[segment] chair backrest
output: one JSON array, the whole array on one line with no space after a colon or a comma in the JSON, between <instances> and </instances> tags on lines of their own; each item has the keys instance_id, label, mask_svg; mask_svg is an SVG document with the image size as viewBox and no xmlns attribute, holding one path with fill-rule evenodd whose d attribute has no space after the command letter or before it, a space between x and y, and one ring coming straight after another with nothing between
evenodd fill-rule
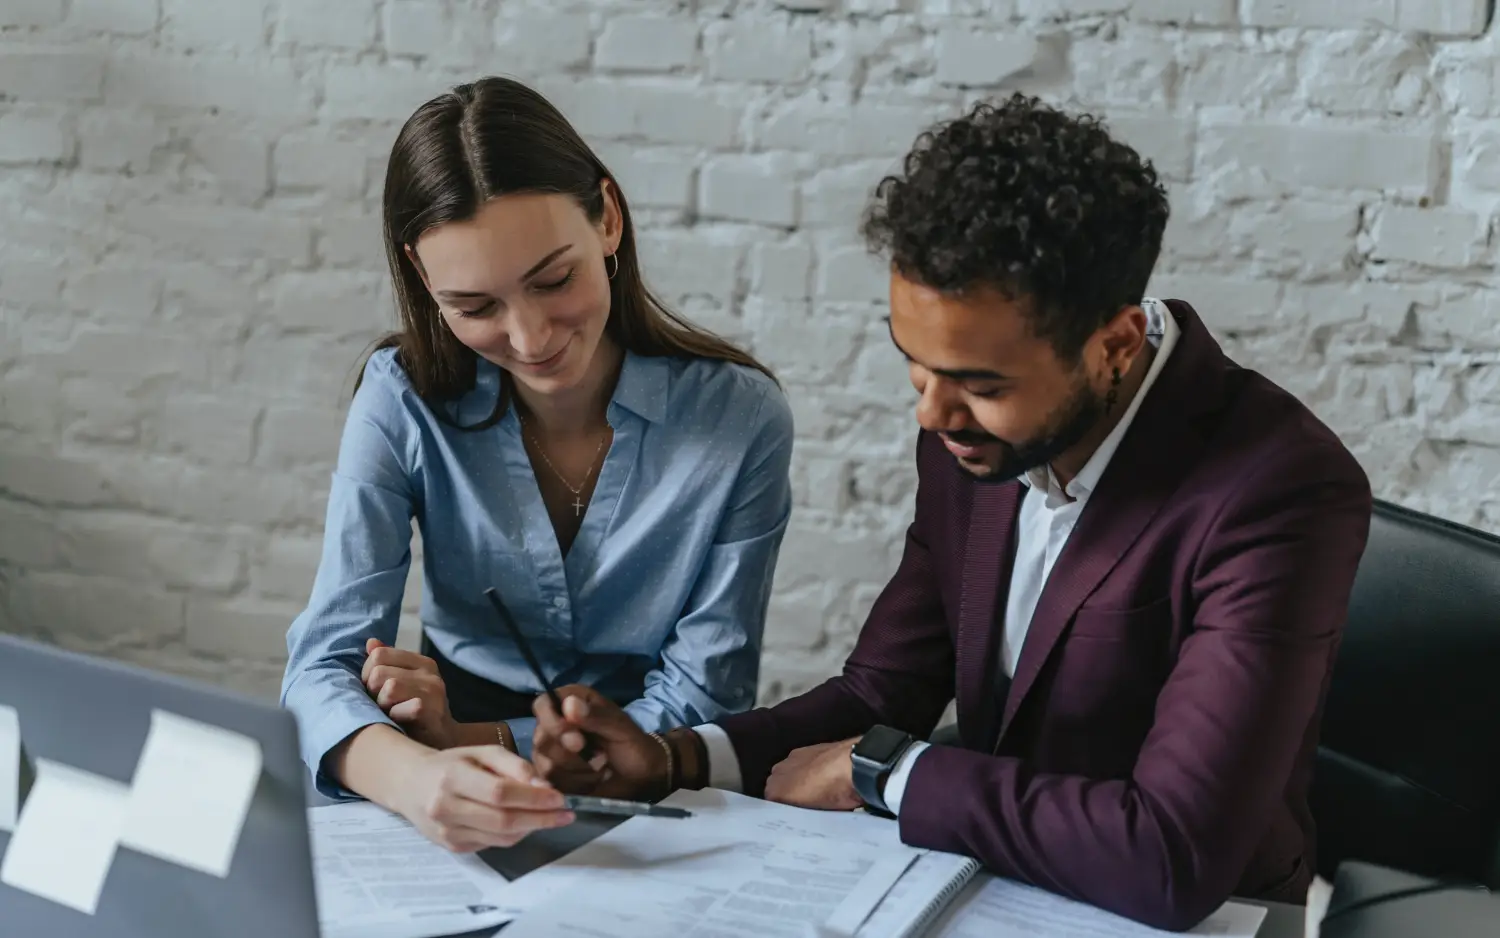
<instances>
[{"instance_id":1,"label":"chair backrest","mask_svg":"<svg viewBox=\"0 0 1500 938\"><path fill-rule=\"evenodd\" d=\"M1500 888L1500 538L1376 500L1369 543L1357 575L1344 637L1330 685L1312 791L1312 810L1318 826L1319 871L1327 878L1346 859L1367 861L1423 875L1460 877Z\"/></svg>"}]
</instances>

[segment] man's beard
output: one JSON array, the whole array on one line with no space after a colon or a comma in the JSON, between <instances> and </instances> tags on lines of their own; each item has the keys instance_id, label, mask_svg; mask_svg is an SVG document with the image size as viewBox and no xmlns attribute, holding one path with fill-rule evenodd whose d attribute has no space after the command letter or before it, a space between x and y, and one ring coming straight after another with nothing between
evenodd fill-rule
<instances>
[{"instance_id":1,"label":"man's beard","mask_svg":"<svg viewBox=\"0 0 1500 938\"><path fill-rule=\"evenodd\" d=\"M1001 454L999 463L992 468L976 470L960 463L979 482L994 484L1006 483L1033 469L1047 465L1077 444L1100 423L1106 412L1104 398L1085 383L1081 383L1076 393L1057 410L1048 422L1048 429L1030 440L1014 445L982 432L962 431L945 434L957 443L968 445L997 444Z\"/></svg>"}]
</instances>

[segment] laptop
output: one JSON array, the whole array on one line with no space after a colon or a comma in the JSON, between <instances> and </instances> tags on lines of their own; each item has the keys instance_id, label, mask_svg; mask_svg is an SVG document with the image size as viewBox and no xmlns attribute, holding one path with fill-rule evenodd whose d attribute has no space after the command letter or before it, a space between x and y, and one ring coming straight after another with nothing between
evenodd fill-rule
<instances>
[{"instance_id":1,"label":"laptop","mask_svg":"<svg viewBox=\"0 0 1500 938\"><path fill-rule=\"evenodd\" d=\"M129 785L149 729L153 708L241 733L260 742L263 758L262 775L225 879L124 848L117 850L92 916L0 882L0 934L24 938L320 938L306 811L308 778L299 756L296 719L276 704L126 664L78 654L12 636L0 635L0 703L16 709L26 758L51 760ZM0 829L0 861L12 835Z\"/></svg>"}]
</instances>

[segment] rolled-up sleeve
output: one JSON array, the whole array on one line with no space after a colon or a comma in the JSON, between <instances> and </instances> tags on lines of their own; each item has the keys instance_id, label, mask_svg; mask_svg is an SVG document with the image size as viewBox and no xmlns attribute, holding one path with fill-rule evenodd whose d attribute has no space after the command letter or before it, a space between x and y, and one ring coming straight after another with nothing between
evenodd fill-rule
<instances>
[{"instance_id":1,"label":"rolled-up sleeve","mask_svg":"<svg viewBox=\"0 0 1500 938\"><path fill-rule=\"evenodd\" d=\"M302 754L320 794L335 799L355 797L323 771L323 760L332 749L362 727L377 723L395 726L364 689L360 679L366 640L372 637L394 646L411 553L412 521L415 508L412 431L402 411L399 396L371 366L352 403L343 432L328 499L321 558L308 604L287 631L288 660L281 691L281 704L296 716L299 726Z\"/></svg>"},{"instance_id":2,"label":"rolled-up sleeve","mask_svg":"<svg viewBox=\"0 0 1500 938\"><path fill-rule=\"evenodd\" d=\"M626 705L625 710L641 727L654 732L681 725L693 726L750 709L755 698L764 628L777 560L791 513L790 465L794 431L792 413L781 391L769 390L753 423L755 429L725 512L698 573L685 610L660 653L659 665L646 675L643 697Z\"/></svg>"}]
</instances>

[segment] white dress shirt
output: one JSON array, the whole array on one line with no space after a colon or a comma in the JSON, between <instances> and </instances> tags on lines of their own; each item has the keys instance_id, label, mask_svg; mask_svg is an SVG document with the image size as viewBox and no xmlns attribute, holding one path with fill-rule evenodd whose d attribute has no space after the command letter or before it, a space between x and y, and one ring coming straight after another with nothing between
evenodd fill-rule
<instances>
[{"instance_id":1,"label":"white dress shirt","mask_svg":"<svg viewBox=\"0 0 1500 938\"><path fill-rule=\"evenodd\" d=\"M1007 596L1000 660L1007 676L1013 676L1036 605L1055 562L1071 534L1084 507L1178 339L1180 329L1162 301L1147 297L1141 304L1148 317L1147 336L1157 350L1140 388L1130 401L1123 416L1073 480L1061 487L1049 465L1030 470L1019 478L1028 488L1020 506L1016 552ZM715 724L696 727L707 749L711 787L737 791L743 787L738 761L726 732ZM929 744L920 740L908 748L893 769L885 787L884 798L889 809L897 815L912 766Z\"/></svg>"}]
</instances>

